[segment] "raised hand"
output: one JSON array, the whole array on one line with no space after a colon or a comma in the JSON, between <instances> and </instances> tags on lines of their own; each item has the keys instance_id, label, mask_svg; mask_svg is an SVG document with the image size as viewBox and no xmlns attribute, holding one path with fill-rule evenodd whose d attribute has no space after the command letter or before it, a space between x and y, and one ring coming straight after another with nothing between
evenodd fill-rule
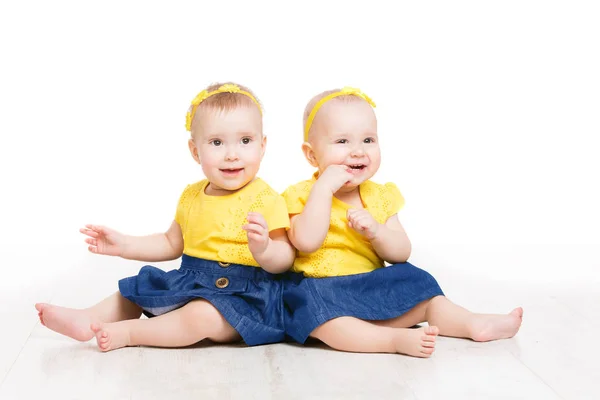
<instances>
[{"instance_id":1,"label":"raised hand","mask_svg":"<svg viewBox=\"0 0 600 400\"><path fill-rule=\"evenodd\" d=\"M336 192L348 182L353 178L353 174L349 171L349 167L342 165L332 165L334 164L328 166L325 170L319 177L316 183L325 187L331 190L332 194Z\"/></svg>"},{"instance_id":2,"label":"raised hand","mask_svg":"<svg viewBox=\"0 0 600 400\"><path fill-rule=\"evenodd\" d=\"M380 225L367 210L363 209L349 209L347 215L348 223L350 227L370 240L376 236L379 226Z\"/></svg>"},{"instance_id":3,"label":"raised hand","mask_svg":"<svg viewBox=\"0 0 600 400\"><path fill-rule=\"evenodd\" d=\"M251 252L255 258L265 252L268 246L270 238L267 223L263 216L259 213L253 212L249 212L247 217L248 223L242 227L247 233L248 245Z\"/></svg>"},{"instance_id":4,"label":"raised hand","mask_svg":"<svg viewBox=\"0 0 600 400\"><path fill-rule=\"evenodd\" d=\"M80 232L88 236L84 241L89 245L88 250L93 253L98 254L114 256L120 256L123 254L125 246L125 235L121 234L121 233L110 228L98 225L86 224L85 228L81 228Z\"/></svg>"}]
</instances>

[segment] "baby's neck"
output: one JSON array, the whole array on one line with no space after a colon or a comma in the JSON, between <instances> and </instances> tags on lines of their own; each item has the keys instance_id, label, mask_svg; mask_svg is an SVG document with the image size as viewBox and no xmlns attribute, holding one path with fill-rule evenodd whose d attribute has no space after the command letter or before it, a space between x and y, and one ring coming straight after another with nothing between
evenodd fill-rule
<instances>
[{"instance_id":1,"label":"baby's neck","mask_svg":"<svg viewBox=\"0 0 600 400\"><path fill-rule=\"evenodd\" d=\"M334 194L337 199L347 204L357 208L363 208L359 187L356 187L346 191L340 190Z\"/></svg>"},{"instance_id":2,"label":"baby's neck","mask_svg":"<svg viewBox=\"0 0 600 400\"><path fill-rule=\"evenodd\" d=\"M234 190L230 190L222 188L210 182L207 184L204 190L204 194L211 196L225 196L234 194L240 191L252 183L257 178L253 178L252 180L243 186Z\"/></svg>"},{"instance_id":3,"label":"baby's neck","mask_svg":"<svg viewBox=\"0 0 600 400\"><path fill-rule=\"evenodd\" d=\"M231 190L223 189L209 183L206 187L205 192L206 195L213 196L224 196L233 194L240 190L241 189Z\"/></svg>"}]
</instances>

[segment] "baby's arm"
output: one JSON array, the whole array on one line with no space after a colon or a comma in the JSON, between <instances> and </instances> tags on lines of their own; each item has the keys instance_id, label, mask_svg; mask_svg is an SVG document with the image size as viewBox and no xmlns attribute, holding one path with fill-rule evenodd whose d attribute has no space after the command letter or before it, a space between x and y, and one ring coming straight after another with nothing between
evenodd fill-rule
<instances>
[{"instance_id":1,"label":"baby's arm","mask_svg":"<svg viewBox=\"0 0 600 400\"><path fill-rule=\"evenodd\" d=\"M331 212L333 195L346 183L352 179L353 175L345 165L329 165L313 185L305 205L304 206L301 213L293 215L290 220L290 228L288 231L288 236L295 248L304 253L311 253L317 251L322 245L327 235L330 224Z\"/></svg>"},{"instance_id":2,"label":"baby's arm","mask_svg":"<svg viewBox=\"0 0 600 400\"><path fill-rule=\"evenodd\" d=\"M266 249L262 254L253 256L259 264L259 265L268 272L273 273L279 273L287 271L293 264L295 257L295 250L290 243L284 228L271 231L269 235L269 242Z\"/></svg>"},{"instance_id":3,"label":"baby's arm","mask_svg":"<svg viewBox=\"0 0 600 400\"><path fill-rule=\"evenodd\" d=\"M154 234L145 236L136 236L126 235L107 227L96 225L86 225L86 228L79 231L89 236L86 241L89 245L88 250L94 253L121 257L127 259L149 262L166 261L176 259L182 255L183 249L183 238L180 225L174 220L167 232Z\"/></svg>"},{"instance_id":4,"label":"baby's arm","mask_svg":"<svg viewBox=\"0 0 600 400\"><path fill-rule=\"evenodd\" d=\"M318 181L313 186L302 212L291 217L290 222L290 228L288 232L289 239L296 249L305 253L311 253L319 249L322 245L325 239L329 229L331 213L333 193L329 188L321 186Z\"/></svg>"},{"instance_id":5,"label":"baby's arm","mask_svg":"<svg viewBox=\"0 0 600 400\"><path fill-rule=\"evenodd\" d=\"M384 260L390 263L398 263L407 261L411 252L411 244L396 214L387 219L385 224L378 223L368 211L364 209L354 209L348 211L348 219L350 227L366 237L371 243L377 254Z\"/></svg>"},{"instance_id":6,"label":"baby's arm","mask_svg":"<svg viewBox=\"0 0 600 400\"><path fill-rule=\"evenodd\" d=\"M371 239L371 243L379 257L392 264L397 263L406 262L411 254L411 243L407 235L396 214L387 219L386 224L379 224L376 235Z\"/></svg>"},{"instance_id":7,"label":"baby's arm","mask_svg":"<svg viewBox=\"0 0 600 400\"><path fill-rule=\"evenodd\" d=\"M183 254L183 238L180 226L176 221L173 221L169 229L164 233L160 233L144 236L126 236L126 239L123 253L121 257L134 260L151 262L166 261L177 259Z\"/></svg>"},{"instance_id":8,"label":"baby's arm","mask_svg":"<svg viewBox=\"0 0 600 400\"><path fill-rule=\"evenodd\" d=\"M290 243L284 228L276 229L269 232L266 220L261 214L252 212L248 216L248 224L242 228L247 231L249 248L256 262L266 271L274 274L284 272L292 266L295 256L295 250Z\"/></svg>"}]
</instances>

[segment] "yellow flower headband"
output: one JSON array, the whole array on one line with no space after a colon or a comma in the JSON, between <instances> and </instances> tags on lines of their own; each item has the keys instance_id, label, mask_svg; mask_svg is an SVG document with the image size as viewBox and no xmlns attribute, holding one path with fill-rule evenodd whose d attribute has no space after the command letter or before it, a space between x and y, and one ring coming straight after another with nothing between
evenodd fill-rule
<instances>
[{"instance_id":1,"label":"yellow flower headband","mask_svg":"<svg viewBox=\"0 0 600 400\"><path fill-rule=\"evenodd\" d=\"M246 91L240 89L240 87L234 84L224 84L216 90L209 92L206 90L201 91L196 97L192 100L190 108L186 115L186 127L187 131L191 131L191 124L195 114L198 107L203 101L212 96L216 94L227 92L232 93L238 93L247 96L258 106L262 115L262 110L260 105L253 95Z\"/></svg>"},{"instance_id":2,"label":"yellow flower headband","mask_svg":"<svg viewBox=\"0 0 600 400\"><path fill-rule=\"evenodd\" d=\"M376 106L372 99L370 98L359 89L350 87L345 87L337 92L331 94L323 98L318 102L316 104L311 111L307 120L304 133L304 141L308 141L308 134L313 121L315 117L317 112L323 104L332 99L339 96L348 95L354 95L359 97L363 99L369 103L374 109Z\"/></svg>"}]
</instances>

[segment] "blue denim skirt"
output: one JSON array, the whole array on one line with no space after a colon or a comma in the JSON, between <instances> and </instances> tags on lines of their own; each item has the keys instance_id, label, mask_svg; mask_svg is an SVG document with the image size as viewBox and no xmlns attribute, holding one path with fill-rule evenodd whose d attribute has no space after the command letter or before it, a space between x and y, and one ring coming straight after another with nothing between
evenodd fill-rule
<instances>
[{"instance_id":1,"label":"blue denim skirt","mask_svg":"<svg viewBox=\"0 0 600 400\"><path fill-rule=\"evenodd\" d=\"M143 266L138 275L119 280L119 289L122 296L141 307L146 315L150 317L160 315L180 307L195 299L204 299L211 303L236 330L248 346L279 342L283 341L285 337L282 295L283 295L283 276L269 273L258 267L224 263L196 258L183 254L180 268L176 270L166 271L150 266Z\"/></svg>"},{"instance_id":2,"label":"blue denim skirt","mask_svg":"<svg viewBox=\"0 0 600 400\"><path fill-rule=\"evenodd\" d=\"M309 278L298 274L290 275L290 279L286 280L284 289L285 319L286 334L299 343L304 343L313 330L324 323L337 317L350 316L365 320L384 320L398 317L409 311L421 302L443 294L442 290L433 276L409 263L405 262L378 269L366 273L344 276L321 278Z\"/></svg>"}]
</instances>

